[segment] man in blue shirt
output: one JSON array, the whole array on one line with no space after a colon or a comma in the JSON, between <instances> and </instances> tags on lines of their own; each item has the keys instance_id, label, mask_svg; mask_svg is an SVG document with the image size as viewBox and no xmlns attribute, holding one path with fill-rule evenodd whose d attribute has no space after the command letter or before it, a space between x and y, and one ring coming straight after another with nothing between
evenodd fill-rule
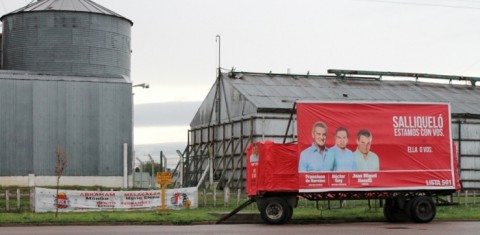
<instances>
[{"instance_id":1,"label":"man in blue shirt","mask_svg":"<svg viewBox=\"0 0 480 235\"><path fill-rule=\"evenodd\" d=\"M319 121L314 124L312 128L312 136L313 142L311 146L303 150L300 155L299 166L299 172L322 171L331 171L333 167L333 158L327 158L327 154L328 150L325 145L328 131L327 125L323 122Z\"/></svg>"},{"instance_id":2,"label":"man in blue shirt","mask_svg":"<svg viewBox=\"0 0 480 235\"><path fill-rule=\"evenodd\" d=\"M348 130L343 127L339 127L335 133L335 145L330 150L327 155L327 158L333 158L334 162L333 171L357 171L356 161L355 163L355 157L352 151L347 148L348 140Z\"/></svg>"}]
</instances>

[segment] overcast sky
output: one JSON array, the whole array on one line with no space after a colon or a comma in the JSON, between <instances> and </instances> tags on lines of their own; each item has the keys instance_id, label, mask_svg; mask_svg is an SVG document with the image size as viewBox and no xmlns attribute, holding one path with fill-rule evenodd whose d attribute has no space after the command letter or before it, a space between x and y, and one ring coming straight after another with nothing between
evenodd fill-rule
<instances>
[{"instance_id":1,"label":"overcast sky","mask_svg":"<svg viewBox=\"0 0 480 235\"><path fill-rule=\"evenodd\" d=\"M152 146L186 146L187 130L193 115L215 81L215 71L218 66L218 45L216 35L221 35L221 67L228 69L235 67L237 71L286 73L289 68L291 73L326 74L327 69L344 69L409 72L472 76L480 76L480 1L470 0L243 0L129 0L95 0L95 2L116 12L133 21L132 34L132 68L131 77L135 84L146 82L150 84L150 89L135 88L135 145L149 146L148 151L138 146L138 153L143 154L147 151L158 152L163 149L156 149ZM0 0L2 15L24 6L31 1L17 0Z\"/></svg>"}]
</instances>

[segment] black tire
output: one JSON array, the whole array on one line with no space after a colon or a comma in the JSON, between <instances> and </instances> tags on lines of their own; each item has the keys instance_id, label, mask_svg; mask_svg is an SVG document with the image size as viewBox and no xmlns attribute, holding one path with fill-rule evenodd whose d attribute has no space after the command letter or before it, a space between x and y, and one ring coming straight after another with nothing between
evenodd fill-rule
<instances>
[{"instance_id":1,"label":"black tire","mask_svg":"<svg viewBox=\"0 0 480 235\"><path fill-rule=\"evenodd\" d=\"M285 218L284 217L284 222L282 224L288 223L291 218L292 218L293 214L293 208L287 203L288 206L287 206L286 210L287 214Z\"/></svg>"},{"instance_id":2,"label":"black tire","mask_svg":"<svg viewBox=\"0 0 480 235\"><path fill-rule=\"evenodd\" d=\"M256 198L255 202L256 201L257 208L259 211L260 213L263 209L264 211L264 209L266 205L266 199L264 198Z\"/></svg>"},{"instance_id":3,"label":"black tire","mask_svg":"<svg viewBox=\"0 0 480 235\"><path fill-rule=\"evenodd\" d=\"M420 196L413 199L410 205L410 210L411 218L414 222L419 223L427 223L433 220L436 214L436 207L433 201L430 197L426 196Z\"/></svg>"},{"instance_id":4,"label":"black tire","mask_svg":"<svg viewBox=\"0 0 480 235\"><path fill-rule=\"evenodd\" d=\"M406 214L410 221L411 220L412 220L411 210L413 199L410 199L406 201L406 204L404 210Z\"/></svg>"},{"instance_id":5,"label":"black tire","mask_svg":"<svg viewBox=\"0 0 480 235\"><path fill-rule=\"evenodd\" d=\"M284 199L277 197L271 197L273 198L269 198L265 199L265 204L261 203L261 206L259 206L261 216L264 221L269 224L283 224L287 222L289 220L293 213L293 211L291 207Z\"/></svg>"},{"instance_id":6,"label":"black tire","mask_svg":"<svg viewBox=\"0 0 480 235\"><path fill-rule=\"evenodd\" d=\"M393 198L389 198L385 200L384 211L384 217L385 217L387 221L394 223L403 222L405 222L409 220L408 216L404 210L399 207L397 200Z\"/></svg>"}]
</instances>

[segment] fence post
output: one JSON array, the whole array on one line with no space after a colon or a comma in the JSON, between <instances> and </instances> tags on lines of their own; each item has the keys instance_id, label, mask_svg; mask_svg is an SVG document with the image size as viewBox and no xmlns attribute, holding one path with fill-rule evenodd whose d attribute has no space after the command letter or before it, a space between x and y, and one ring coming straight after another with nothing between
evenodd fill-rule
<instances>
[{"instance_id":1,"label":"fence post","mask_svg":"<svg viewBox=\"0 0 480 235\"><path fill-rule=\"evenodd\" d=\"M224 187L224 207L228 207L229 206L230 196L230 188L227 186L228 187Z\"/></svg>"},{"instance_id":2,"label":"fence post","mask_svg":"<svg viewBox=\"0 0 480 235\"><path fill-rule=\"evenodd\" d=\"M216 205L216 187L214 187L213 190L213 204L215 205L213 205L215 209Z\"/></svg>"},{"instance_id":3,"label":"fence post","mask_svg":"<svg viewBox=\"0 0 480 235\"><path fill-rule=\"evenodd\" d=\"M241 193L241 189L237 189L237 202L236 206L239 206L240 202Z\"/></svg>"},{"instance_id":4,"label":"fence post","mask_svg":"<svg viewBox=\"0 0 480 235\"><path fill-rule=\"evenodd\" d=\"M207 205L207 200L206 196L207 198L206 190L204 187L203 192L203 203L205 208Z\"/></svg>"},{"instance_id":5,"label":"fence post","mask_svg":"<svg viewBox=\"0 0 480 235\"><path fill-rule=\"evenodd\" d=\"M9 191L7 188L5 193L6 203L6 211L9 211L10 207L9 206Z\"/></svg>"},{"instance_id":6,"label":"fence post","mask_svg":"<svg viewBox=\"0 0 480 235\"><path fill-rule=\"evenodd\" d=\"M30 187L30 208L32 212L35 212L35 187Z\"/></svg>"},{"instance_id":7,"label":"fence post","mask_svg":"<svg viewBox=\"0 0 480 235\"><path fill-rule=\"evenodd\" d=\"M21 193L20 188L17 188L17 210L20 210L21 202L20 204L21 197Z\"/></svg>"},{"instance_id":8,"label":"fence post","mask_svg":"<svg viewBox=\"0 0 480 235\"><path fill-rule=\"evenodd\" d=\"M468 190L465 190L464 194L465 200L465 206L467 206L467 202L468 196L467 198L468 194Z\"/></svg>"}]
</instances>

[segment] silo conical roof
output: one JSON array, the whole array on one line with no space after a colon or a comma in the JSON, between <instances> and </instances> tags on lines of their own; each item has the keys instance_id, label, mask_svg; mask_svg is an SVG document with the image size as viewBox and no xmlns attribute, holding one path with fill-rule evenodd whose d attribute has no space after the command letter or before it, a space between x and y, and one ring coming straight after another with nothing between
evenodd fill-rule
<instances>
[{"instance_id":1,"label":"silo conical roof","mask_svg":"<svg viewBox=\"0 0 480 235\"><path fill-rule=\"evenodd\" d=\"M4 17L9 15L23 12L44 11L73 11L84 12L95 13L114 16L128 20L133 26L133 22L127 18L117 13L90 0L38 0L35 2L33 2L24 7L9 13L1 17L0 20L3 20Z\"/></svg>"}]
</instances>

